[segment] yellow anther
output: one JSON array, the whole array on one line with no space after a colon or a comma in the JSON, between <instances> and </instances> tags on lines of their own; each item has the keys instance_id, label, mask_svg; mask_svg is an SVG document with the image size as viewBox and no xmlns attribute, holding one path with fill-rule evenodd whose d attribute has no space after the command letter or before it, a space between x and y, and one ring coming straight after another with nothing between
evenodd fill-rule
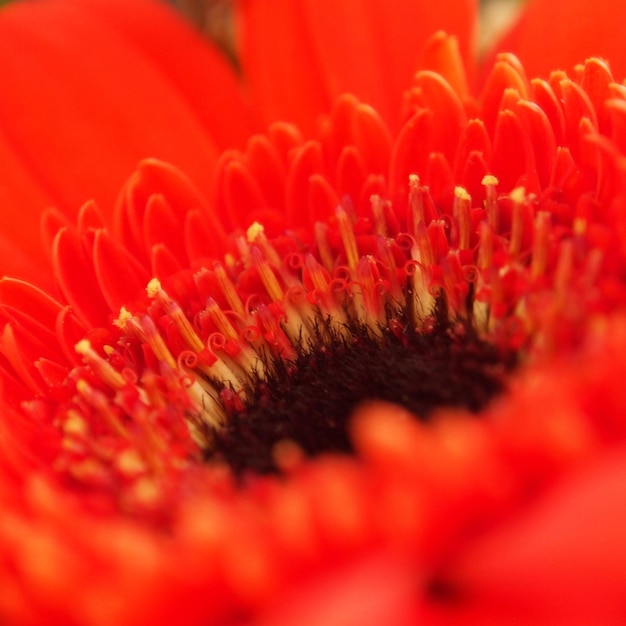
<instances>
[{"instance_id":1,"label":"yellow anther","mask_svg":"<svg viewBox=\"0 0 626 626\"><path fill-rule=\"evenodd\" d=\"M113 322L114 326L122 330L126 327L127 322L133 317L131 313L124 307L121 307L118 317Z\"/></svg>"},{"instance_id":2,"label":"yellow anther","mask_svg":"<svg viewBox=\"0 0 626 626\"><path fill-rule=\"evenodd\" d=\"M526 199L526 191L524 187L517 187L511 191L509 195L512 201L516 204L523 204Z\"/></svg>"},{"instance_id":3,"label":"yellow anther","mask_svg":"<svg viewBox=\"0 0 626 626\"><path fill-rule=\"evenodd\" d=\"M499 222L499 215L497 199L497 186L499 183L498 179L492 175L487 175L482 178L482 183L486 188L485 208L487 213L487 220L495 232L498 232Z\"/></svg>"},{"instance_id":4,"label":"yellow anther","mask_svg":"<svg viewBox=\"0 0 626 626\"><path fill-rule=\"evenodd\" d=\"M247 239L248 243L256 245L263 253L270 263L278 267L281 265L281 259L274 248L271 244L264 232L264 228L260 223L256 222L247 229Z\"/></svg>"},{"instance_id":5,"label":"yellow anther","mask_svg":"<svg viewBox=\"0 0 626 626\"><path fill-rule=\"evenodd\" d=\"M195 352L199 352L204 348L204 344L193 328L193 327L176 301L175 301L162 289L160 281L154 277L148 284L146 290L149 297L156 298L166 311L176 326L187 345Z\"/></svg>"},{"instance_id":6,"label":"yellow anther","mask_svg":"<svg viewBox=\"0 0 626 626\"><path fill-rule=\"evenodd\" d=\"M461 249L469 249L471 241L471 196L463 187L457 186L454 191L455 197L453 207L454 216L457 222L459 234L458 237L458 247Z\"/></svg>"},{"instance_id":7,"label":"yellow anther","mask_svg":"<svg viewBox=\"0 0 626 626\"><path fill-rule=\"evenodd\" d=\"M469 202L471 201L471 197L469 193L468 193L466 189L460 186L456 186L454 191L455 197L457 199Z\"/></svg>"},{"instance_id":8,"label":"yellow anther","mask_svg":"<svg viewBox=\"0 0 626 626\"><path fill-rule=\"evenodd\" d=\"M146 288L146 291L149 298L154 298L158 295L161 290L161 285L160 281L156 278L152 278L149 282Z\"/></svg>"},{"instance_id":9,"label":"yellow anther","mask_svg":"<svg viewBox=\"0 0 626 626\"><path fill-rule=\"evenodd\" d=\"M83 339L78 342L77 342L75 346L75 350L78 354L83 355L87 354L91 350L91 346L90 342L86 339Z\"/></svg>"},{"instance_id":10,"label":"yellow anther","mask_svg":"<svg viewBox=\"0 0 626 626\"><path fill-rule=\"evenodd\" d=\"M259 235L264 234L264 228L259 222L255 222L247 229L246 236L249 243L254 243Z\"/></svg>"}]
</instances>

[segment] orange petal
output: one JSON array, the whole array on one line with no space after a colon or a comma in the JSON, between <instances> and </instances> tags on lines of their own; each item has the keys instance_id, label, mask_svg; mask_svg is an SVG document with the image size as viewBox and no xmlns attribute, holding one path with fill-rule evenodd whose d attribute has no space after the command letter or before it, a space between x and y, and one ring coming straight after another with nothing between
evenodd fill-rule
<instances>
[{"instance_id":1,"label":"orange petal","mask_svg":"<svg viewBox=\"0 0 626 626\"><path fill-rule=\"evenodd\" d=\"M40 3L15 3L4 8L0 16L0 122L5 138L32 178L62 210L73 217L84 202L93 198L108 214L120 185L139 160L147 156L160 157L180 166L204 189L208 189L209 173L215 159L216 143L181 92L174 88L173 80L155 64L158 60L141 49L141 40L156 38L155 47L169 37L169 24L178 34L179 24L164 13L157 31L150 17L157 6L151 2L137 1L145 16L141 30L133 34L108 25L77 3L54 0ZM187 37L177 36L177 40L194 50L199 45L190 30ZM200 61L196 75L199 81L211 80L204 63ZM25 222L30 227L38 217L33 212ZM22 216L13 223L14 232L21 227ZM182 64L191 64L193 59L186 54ZM119 10L126 9L128 3L116 3Z\"/></svg>"},{"instance_id":2,"label":"orange petal","mask_svg":"<svg viewBox=\"0 0 626 626\"><path fill-rule=\"evenodd\" d=\"M262 0L242 0L237 3L239 44L242 62L248 84L265 122L285 121L294 123L309 135L313 132L315 118L319 113L329 109L331 100L312 49L305 23L305 18L301 5L290 0L279 0L269 3Z\"/></svg>"},{"instance_id":3,"label":"orange petal","mask_svg":"<svg viewBox=\"0 0 626 626\"><path fill-rule=\"evenodd\" d=\"M401 96L416 69L424 45L435 32L443 30L458 36L463 57L470 63L476 17L476 3L472 0L459 0L444 3L410 2L387 2L383 0L338 0L331 4L312 0L296 3L286 0L269 3L263 0L240 0L238 4L242 43L242 60L245 74L267 120L284 119L298 123L303 130L310 131L316 115L328 108L332 99L345 92L352 92L362 101L375 107L386 121L394 126L398 126Z\"/></svg>"},{"instance_id":4,"label":"orange petal","mask_svg":"<svg viewBox=\"0 0 626 626\"><path fill-rule=\"evenodd\" d=\"M61 228L55 238L52 249L52 261L57 282L66 300L73 308L74 312L81 321L89 325L95 325L106 323L109 309L98 288L92 262L85 253L84 243L74 230L68 228Z\"/></svg>"},{"instance_id":5,"label":"orange petal","mask_svg":"<svg viewBox=\"0 0 626 626\"><path fill-rule=\"evenodd\" d=\"M626 478L626 455L623 447L580 471L554 489L524 515L517 518L500 531L487 536L468 549L454 569L454 578L477 606L505 615L516 615L524 624L530 617L543 624L623 624L626 620L626 603L623 592L626 581L626 571L623 564L626 557L626 539L623 531L626 520L623 485ZM494 617L493 623L502 623Z\"/></svg>"},{"instance_id":6,"label":"orange petal","mask_svg":"<svg viewBox=\"0 0 626 626\"><path fill-rule=\"evenodd\" d=\"M99 288L114 317L122 306L135 302L137 297L141 295L150 277L148 273L128 251L104 230L99 230L96 235L94 245L94 266Z\"/></svg>"},{"instance_id":7,"label":"orange petal","mask_svg":"<svg viewBox=\"0 0 626 626\"><path fill-rule=\"evenodd\" d=\"M560 69L568 71L587 57L594 56L607 59L615 78L622 79L626 74L626 49L623 44L623 25L626 18L626 5L612 0L570 0L566 2L556 2L552 0L530 0L527 4L525 13L519 23L498 45L498 49L511 51L518 55L529 75L546 77L551 70Z\"/></svg>"},{"instance_id":8,"label":"orange petal","mask_svg":"<svg viewBox=\"0 0 626 626\"><path fill-rule=\"evenodd\" d=\"M129 41L133 42L175 88L189 106L220 149L244 146L248 138L257 130L256 114L244 98L235 73L222 54L209 42L194 35L182 21L172 19L172 14L162 2L142 2L122 0L72 0L100 21L108 24Z\"/></svg>"},{"instance_id":9,"label":"orange petal","mask_svg":"<svg viewBox=\"0 0 626 626\"><path fill-rule=\"evenodd\" d=\"M52 203L52 197L30 170L29 164L23 160L22 156L0 130L0 162L2 166L2 182L0 186L0 267L0 275L9 274L38 284L43 287L51 288L53 284L51 272L47 269L44 251L37 236L41 211Z\"/></svg>"}]
</instances>

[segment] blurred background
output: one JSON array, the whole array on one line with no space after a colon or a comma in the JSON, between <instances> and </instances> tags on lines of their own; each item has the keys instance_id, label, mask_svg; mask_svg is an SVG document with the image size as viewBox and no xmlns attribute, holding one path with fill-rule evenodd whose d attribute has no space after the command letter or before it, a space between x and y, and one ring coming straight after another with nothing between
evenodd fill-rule
<instances>
[{"instance_id":1,"label":"blurred background","mask_svg":"<svg viewBox=\"0 0 626 626\"><path fill-rule=\"evenodd\" d=\"M234 60L233 40L232 0L168 0L173 4L206 36L217 42L230 58ZM484 50L493 41L498 37L515 18L524 0L480 0L480 19L479 42L480 50Z\"/></svg>"},{"instance_id":2,"label":"blurred background","mask_svg":"<svg viewBox=\"0 0 626 626\"><path fill-rule=\"evenodd\" d=\"M216 42L234 62L232 6L233 0L163 0L173 5L205 36ZM519 9L525 0L479 0L480 6L480 49L484 50L515 18ZM30 0L0 0L0 7L11 2Z\"/></svg>"}]
</instances>

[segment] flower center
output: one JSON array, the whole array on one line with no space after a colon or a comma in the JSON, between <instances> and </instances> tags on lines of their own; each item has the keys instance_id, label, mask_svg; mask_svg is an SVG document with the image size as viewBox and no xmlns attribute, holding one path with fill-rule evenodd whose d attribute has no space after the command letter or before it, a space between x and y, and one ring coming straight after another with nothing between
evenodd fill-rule
<instances>
[{"instance_id":1,"label":"flower center","mask_svg":"<svg viewBox=\"0 0 626 626\"><path fill-rule=\"evenodd\" d=\"M477 412L504 387L506 375L515 365L514 353L500 354L494 345L480 339L468 325L452 328L440 305L434 326L427 332L419 332L407 321L406 310L388 314L387 325L375 330L357 320L350 320L340 332L327 323L321 323L312 339L297 346L295 358L289 361L274 359L265 366L266 377L252 376L245 394L247 400L241 405L230 407L225 427L217 434L210 457L224 460L237 475L250 471L261 473L275 472L278 468L276 453L282 443L295 443L308 457L327 452L353 452L349 431L350 416L359 404L370 401L387 401L402 405L420 420L428 420L434 410L444 407L458 407Z\"/></svg>"}]
</instances>

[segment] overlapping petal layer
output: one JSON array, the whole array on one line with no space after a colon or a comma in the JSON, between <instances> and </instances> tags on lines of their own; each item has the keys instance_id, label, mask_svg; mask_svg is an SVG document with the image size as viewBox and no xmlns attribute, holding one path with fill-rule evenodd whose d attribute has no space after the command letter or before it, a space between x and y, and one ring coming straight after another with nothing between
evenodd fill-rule
<instances>
[{"instance_id":1,"label":"overlapping petal layer","mask_svg":"<svg viewBox=\"0 0 626 626\"><path fill-rule=\"evenodd\" d=\"M158 2L139 0L129 3L89 1L71 3L52 0L35 4L17 3L3 8L0 23L0 117L2 123L3 207L2 233L33 260L44 266L38 244L41 210L52 204L71 217L86 200L95 200L109 216L121 183L145 155L163 158L183 168L206 193L210 189L211 173L219 149L242 144L254 126L253 117L226 62L188 28L172 18L171 12ZM36 273L11 261L11 253L6 249L6 259L0 270L34 278Z\"/></svg>"},{"instance_id":2,"label":"overlapping petal layer","mask_svg":"<svg viewBox=\"0 0 626 626\"><path fill-rule=\"evenodd\" d=\"M575 0L565 3L540 0L529 0L519 23L499 43L499 48L514 52L522 59L527 70L532 75L547 78L550 72L557 70L571 71L573 67L583 59L590 56L596 56L607 60L616 76L626 75L626 56L621 38L622 26L626 17L626 9L622 4L607 0L592 2L585 0Z\"/></svg>"},{"instance_id":3,"label":"overlapping petal layer","mask_svg":"<svg viewBox=\"0 0 626 626\"><path fill-rule=\"evenodd\" d=\"M423 36L416 20L403 23L396 42L384 38L403 18L399 6L368 3L358 16L349 2L335 6L346 22L364 26L344 34L339 21L327 24L323 3L286 4L270 19L270 3L240 3L250 41L243 61L257 74L250 84L265 117L300 115L307 133L281 121L243 145L246 127L233 129L244 110L240 102L223 129L211 132L229 97L238 98L231 78L218 78L228 97L218 102L194 90L195 70L175 60L174 50L195 40L150 3L138 0L129 14L121 3L51 1L38 10L60 29L40 35L25 4L6 19L7 40L50 52L45 61L51 68L64 58L54 38L69 37L78 50L99 32L109 44L75 63L65 94L55 91L50 104L78 115L74 134L94 150L80 167L68 146L57 144L41 113L12 129L10 157L19 183L8 197L17 199L33 175L32 206L41 198L64 199L44 220L44 240L58 286L56 297L11 278L0 281L0 361L4 414L0 429L0 617L15 624L57 623L86 625L189 624L473 624L507 623L511 606L524 622L583 626L599 618L608 625L624 623L621 516L601 515L618 496L624 470L623 375L626 368L624 174L626 95L602 61L591 58L573 74L529 81L520 62L510 54L499 56L478 102L469 97L462 64L469 42L462 2L441 19L462 34L461 54L453 38L438 34L428 44L422 66L402 99L375 85L399 85ZM248 477L242 486L225 466L200 464L211 448L210 435L231 407L241 403L238 385L259 350L289 363L300 337L326 316L343 329L348 308L370 327L402 336L406 329L385 307L403 300L425 334L433 330L432 306L444 300L450 323L468 323L497 348L520 350L523 366L504 395L476 418L463 409L443 410L425 425L395 405L373 404L359 409L350 427L356 458L330 454L311 462L292 446L278 446L275 456L283 478ZM154 159L143 161L113 206L110 183L130 156L159 142L135 121L164 122L172 115L183 116L169 124L162 153L190 175ZM89 173L90 163L108 164L123 143L90 123L107 120L111 109L129 135L129 151L110 171ZM381 67L379 54L361 41L377 14L390 59L407 51L404 62ZM285 103L270 99L268 81L289 77L294 63L314 63L316 73L299 84L278 84ZM93 75L127 59L129 68L113 95ZM80 202L63 190L76 178L76 195L92 183L105 218L90 201L71 219ZM26 103L27 82L5 63L20 96L0 106L13 113ZM172 35L167 48L157 45L142 21L154 11L160 28ZM275 24L292 37L294 59L280 59ZM198 51L200 63L219 75L218 62ZM349 86L361 97L342 96L330 107L331 95ZM49 89L43 63L31 60L34 72ZM590 564L598 575L591 585L581 571ZM231 137L238 149L214 157ZM155 96L163 97L150 115L143 109ZM322 33L336 33L330 46L321 48ZM53 160L55 145L69 172ZM361 101L370 95L383 114ZM394 109L405 124L395 133Z\"/></svg>"},{"instance_id":4,"label":"overlapping petal layer","mask_svg":"<svg viewBox=\"0 0 626 626\"><path fill-rule=\"evenodd\" d=\"M350 0L335 2L314 0L296 3L285 1L242 0L238 2L242 65L247 82L266 123L282 120L294 123L307 133L311 132L317 116L329 108L336 97L345 92L352 93L377 109L385 120L396 129L399 122L402 95L419 61L424 41L437 30L453 32L459 37L463 57L472 68L476 19L476 3L472 0L460 0L428 6L420 2L369 0L356 4Z\"/></svg>"}]
</instances>

